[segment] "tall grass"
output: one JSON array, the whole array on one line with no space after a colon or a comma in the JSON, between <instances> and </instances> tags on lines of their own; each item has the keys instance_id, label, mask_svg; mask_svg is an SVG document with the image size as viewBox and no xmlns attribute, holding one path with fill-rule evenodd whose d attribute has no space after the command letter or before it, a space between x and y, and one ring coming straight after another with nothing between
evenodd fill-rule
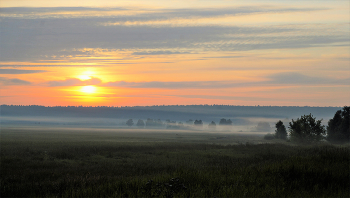
<instances>
[{"instance_id":1,"label":"tall grass","mask_svg":"<svg viewBox=\"0 0 350 198\"><path fill-rule=\"evenodd\" d=\"M20 138L16 140L11 137L11 133L1 137L1 197L349 197L349 190L350 182L349 175L350 146L343 147L328 145L300 146L293 146L281 144L253 144L225 145L198 143L186 143L176 142L154 143L140 142L128 143L108 141L93 141L82 138L78 140L73 136L66 135L55 138Z\"/></svg>"}]
</instances>

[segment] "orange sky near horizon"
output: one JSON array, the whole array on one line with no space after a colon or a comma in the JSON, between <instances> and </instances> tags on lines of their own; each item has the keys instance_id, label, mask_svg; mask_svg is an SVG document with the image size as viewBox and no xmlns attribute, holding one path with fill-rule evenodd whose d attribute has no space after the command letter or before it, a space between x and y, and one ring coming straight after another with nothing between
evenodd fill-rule
<instances>
[{"instance_id":1,"label":"orange sky near horizon","mask_svg":"<svg viewBox=\"0 0 350 198\"><path fill-rule=\"evenodd\" d=\"M289 0L278 3L273 1L238 3L223 1L203 3L199 8L180 0L175 6L155 0L135 7L136 0L129 4L125 1L118 6L109 1L102 1L100 5L89 2L80 6L62 1L61 4L55 1L49 6L41 1L34 1L32 7L27 7L28 1L6 1L0 3L0 39L2 44L0 48L0 103L10 105L81 106L131 106L208 104L294 106L344 106L350 103L350 76L349 1L340 1L332 4L328 1L317 3L307 1L298 5Z\"/></svg>"}]
</instances>

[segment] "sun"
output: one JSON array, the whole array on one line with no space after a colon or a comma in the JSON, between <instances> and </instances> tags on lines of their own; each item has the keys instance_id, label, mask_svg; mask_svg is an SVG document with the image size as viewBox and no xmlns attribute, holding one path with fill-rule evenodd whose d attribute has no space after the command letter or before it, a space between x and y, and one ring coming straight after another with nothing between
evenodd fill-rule
<instances>
[{"instance_id":1,"label":"sun","mask_svg":"<svg viewBox=\"0 0 350 198\"><path fill-rule=\"evenodd\" d=\"M86 93L91 94L96 92L96 87L94 86L88 85L90 86L82 86L80 90L82 92Z\"/></svg>"}]
</instances>

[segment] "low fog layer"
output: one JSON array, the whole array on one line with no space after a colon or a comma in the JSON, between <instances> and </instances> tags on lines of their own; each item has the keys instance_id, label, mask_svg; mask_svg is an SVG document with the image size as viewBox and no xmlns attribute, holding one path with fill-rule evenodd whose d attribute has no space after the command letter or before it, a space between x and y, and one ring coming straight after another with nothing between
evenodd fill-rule
<instances>
[{"instance_id":1,"label":"low fog layer","mask_svg":"<svg viewBox=\"0 0 350 198\"><path fill-rule=\"evenodd\" d=\"M33 106L15 106L1 105L1 123L2 127L13 126L31 126L72 127L79 127L118 128L153 128L173 130L196 130L246 132L273 132L275 123L281 119L287 126L291 119L295 119L303 115L312 114L318 119L323 119L324 125L329 120L340 107L280 107L258 106L235 106L215 105L165 106L131 107L55 107Z\"/></svg>"}]
</instances>

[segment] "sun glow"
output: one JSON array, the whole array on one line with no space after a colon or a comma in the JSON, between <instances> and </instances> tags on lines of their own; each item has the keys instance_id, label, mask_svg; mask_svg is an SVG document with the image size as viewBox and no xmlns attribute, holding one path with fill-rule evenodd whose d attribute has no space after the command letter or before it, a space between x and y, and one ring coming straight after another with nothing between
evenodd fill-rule
<instances>
[{"instance_id":1,"label":"sun glow","mask_svg":"<svg viewBox=\"0 0 350 198\"><path fill-rule=\"evenodd\" d=\"M92 94L96 92L96 88L97 87L93 86L89 85L91 86L82 86L80 90L80 91L85 93Z\"/></svg>"},{"instance_id":2,"label":"sun glow","mask_svg":"<svg viewBox=\"0 0 350 198\"><path fill-rule=\"evenodd\" d=\"M95 76L95 72L90 70L83 72L82 74L77 77L81 80L87 80L91 79L94 74Z\"/></svg>"}]
</instances>

